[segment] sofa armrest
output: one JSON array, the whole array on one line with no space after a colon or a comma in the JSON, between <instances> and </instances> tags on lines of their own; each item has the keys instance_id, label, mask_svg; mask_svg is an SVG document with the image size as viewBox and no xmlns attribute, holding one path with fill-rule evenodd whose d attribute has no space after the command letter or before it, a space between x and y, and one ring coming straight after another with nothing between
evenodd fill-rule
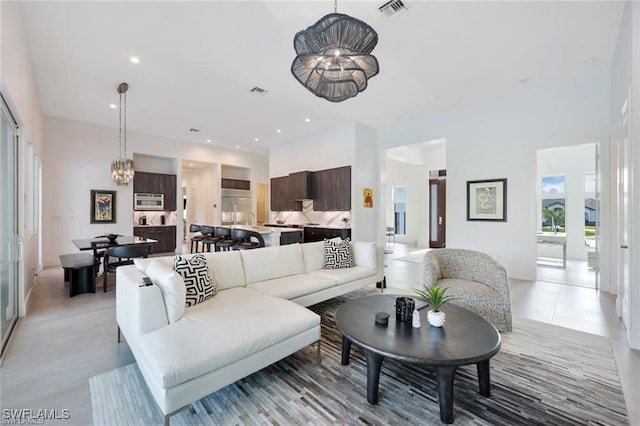
<instances>
[{"instance_id":1,"label":"sofa armrest","mask_svg":"<svg viewBox=\"0 0 640 426\"><path fill-rule=\"evenodd\" d=\"M144 334L169 324L161 291L156 285L139 287L143 282L144 275L136 269L134 265L118 267L116 273L116 311L117 323L131 346L137 344L137 337Z\"/></svg>"},{"instance_id":2,"label":"sofa armrest","mask_svg":"<svg viewBox=\"0 0 640 426\"><path fill-rule=\"evenodd\" d=\"M379 282L384 279L384 248L373 242L355 241L351 242L354 258L354 264L357 266L361 266L377 270L377 281Z\"/></svg>"},{"instance_id":3,"label":"sofa armrest","mask_svg":"<svg viewBox=\"0 0 640 426\"><path fill-rule=\"evenodd\" d=\"M422 282L423 287L431 285L437 283L438 280L442 279L441 269L438 257L431 252L427 252L424 256L422 264L423 265Z\"/></svg>"}]
</instances>

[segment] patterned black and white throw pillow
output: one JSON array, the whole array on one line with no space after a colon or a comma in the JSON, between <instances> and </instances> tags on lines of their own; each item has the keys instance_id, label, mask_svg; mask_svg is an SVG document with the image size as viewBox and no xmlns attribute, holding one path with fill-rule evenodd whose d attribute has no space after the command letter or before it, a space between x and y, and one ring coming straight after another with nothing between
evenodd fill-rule
<instances>
[{"instance_id":1,"label":"patterned black and white throw pillow","mask_svg":"<svg viewBox=\"0 0 640 426\"><path fill-rule=\"evenodd\" d=\"M186 297L185 301L186 307L193 306L213 297L216 293L216 289L209 275L206 259L203 255L198 254L189 259L178 255L174 257L174 268L183 278L186 288Z\"/></svg>"},{"instance_id":2,"label":"patterned black and white throw pillow","mask_svg":"<svg viewBox=\"0 0 640 426\"><path fill-rule=\"evenodd\" d=\"M349 239L338 241L324 239L325 264L324 269L335 269L350 268L354 266L353 256L350 241Z\"/></svg>"}]
</instances>

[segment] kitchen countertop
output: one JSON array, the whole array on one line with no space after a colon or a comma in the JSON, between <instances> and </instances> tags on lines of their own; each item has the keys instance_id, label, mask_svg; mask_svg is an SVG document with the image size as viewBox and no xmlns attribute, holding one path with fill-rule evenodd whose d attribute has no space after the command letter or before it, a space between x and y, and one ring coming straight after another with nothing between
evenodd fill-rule
<instances>
[{"instance_id":1,"label":"kitchen countertop","mask_svg":"<svg viewBox=\"0 0 640 426\"><path fill-rule=\"evenodd\" d=\"M264 227L278 227L276 228L286 227L296 229L302 229L306 227L316 228L335 229L350 229L350 226L342 226L338 225L330 226L332 225L310 224L290 224L284 223L286 224L265 224Z\"/></svg>"},{"instance_id":2,"label":"kitchen countertop","mask_svg":"<svg viewBox=\"0 0 640 426\"><path fill-rule=\"evenodd\" d=\"M277 226L269 226L268 224L263 226L254 226L238 225L224 226L233 229L242 229L260 232L260 233L285 232L302 232L302 228L297 228Z\"/></svg>"},{"instance_id":3,"label":"kitchen countertop","mask_svg":"<svg viewBox=\"0 0 640 426\"><path fill-rule=\"evenodd\" d=\"M134 228L139 228L158 227L174 227L177 225L173 224L167 224L163 225L159 224L158 225L152 224L148 224L146 225L134 225Z\"/></svg>"}]
</instances>

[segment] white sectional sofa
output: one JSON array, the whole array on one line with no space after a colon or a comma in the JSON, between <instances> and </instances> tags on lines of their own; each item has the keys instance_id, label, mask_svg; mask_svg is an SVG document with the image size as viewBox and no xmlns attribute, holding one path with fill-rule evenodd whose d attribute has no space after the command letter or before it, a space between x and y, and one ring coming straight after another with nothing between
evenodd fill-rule
<instances>
[{"instance_id":1,"label":"white sectional sofa","mask_svg":"<svg viewBox=\"0 0 640 426\"><path fill-rule=\"evenodd\" d=\"M185 287L181 277L173 269L173 256L136 259L136 264L118 268L116 275L117 326L128 342L150 391L164 415L166 425L171 415L195 401L316 342L320 357L320 317L304 307L383 281L383 248L374 243L353 241L351 245L355 266L344 269L324 269L324 242L289 245L242 251L204 253L210 277L214 281L217 291L215 297L185 309ZM146 274L151 278L153 285L144 286L143 281Z\"/></svg>"}]
</instances>

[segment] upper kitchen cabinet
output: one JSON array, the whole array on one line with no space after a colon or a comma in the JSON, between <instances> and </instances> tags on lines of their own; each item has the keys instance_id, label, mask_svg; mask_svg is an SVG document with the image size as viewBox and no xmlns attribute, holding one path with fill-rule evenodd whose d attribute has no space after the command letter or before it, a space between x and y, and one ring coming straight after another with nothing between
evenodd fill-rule
<instances>
[{"instance_id":1,"label":"upper kitchen cabinet","mask_svg":"<svg viewBox=\"0 0 640 426\"><path fill-rule=\"evenodd\" d=\"M316 211L346 211L351 210L351 166L346 166L337 168L322 170L314 172L313 179L313 187L314 199L313 209Z\"/></svg>"},{"instance_id":2,"label":"upper kitchen cabinet","mask_svg":"<svg viewBox=\"0 0 640 426\"><path fill-rule=\"evenodd\" d=\"M133 181L134 193L145 193L164 194L164 210L169 211L175 211L177 208L177 181L175 175L152 173L136 171Z\"/></svg>"},{"instance_id":3,"label":"upper kitchen cabinet","mask_svg":"<svg viewBox=\"0 0 640 426\"><path fill-rule=\"evenodd\" d=\"M251 190L251 185L249 180L234 179L226 178L221 178L221 188L230 189Z\"/></svg>"},{"instance_id":4,"label":"upper kitchen cabinet","mask_svg":"<svg viewBox=\"0 0 640 426\"><path fill-rule=\"evenodd\" d=\"M302 211L302 202L293 200L290 195L290 177L288 176L271 178L270 183L270 190L271 196L270 201L270 207L271 211Z\"/></svg>"},{"instance_id":5,"label":"upper kitchen cabinet","mask_svg":"<svg viewBox=\"0 0 640 426\"><path fill-rule=\"evenodd\" d=\"M289 186L290 198L293 200L304 200L313 198L313 172L307 171L302 171L289 174Z\"/></svg>"}]
</instances>

